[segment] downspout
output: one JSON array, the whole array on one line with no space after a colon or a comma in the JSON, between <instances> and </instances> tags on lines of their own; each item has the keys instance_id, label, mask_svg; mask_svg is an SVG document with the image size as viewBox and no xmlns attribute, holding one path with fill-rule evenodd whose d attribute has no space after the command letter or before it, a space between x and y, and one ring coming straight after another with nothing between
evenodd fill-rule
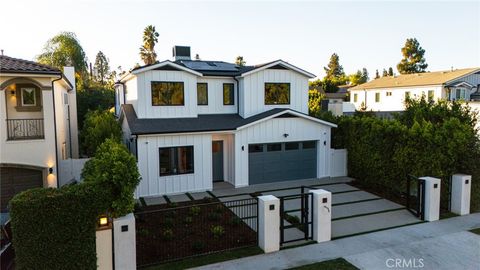
<instances>
[{"instance_id":1,"label":"downspout","mask_svg":"<svg viewBox=\"0 0 480 270\"><path fill-rule=\"evenodd\" d=\"M61 80L63 77L63 75L59 75L61 76L58 79L52 80L52 84L51 82L52 88L52 92L53 110L54 128L55 148L56 169L57 175L57 188L61 187L60 186L59 164L58 154L57 135L56 115L55 97L54 84L57 81Z\"/></svg>"},{"instance_id":2,"label":"downspout","mask_svg":"<svg viewBox=\"0 0 480 270\"><path fill-rule=\"evenodd\" d=\"M239 82L238 80L234 75L233 78L236 82L237 88L237 114L240 114L239 107L240 100L239 99Z\"/></svg>"},{"instance_id":3,"label":"downspout","mask_svg":"<svg viewBox=\"0 0 480 270\"><path fill-rule=\"evenodd\" d=\"M367 93L366 89L364 90L365 96L364 94L365 102L365 108L368 108L367 103Z\"/></svg>"}]
</instances>

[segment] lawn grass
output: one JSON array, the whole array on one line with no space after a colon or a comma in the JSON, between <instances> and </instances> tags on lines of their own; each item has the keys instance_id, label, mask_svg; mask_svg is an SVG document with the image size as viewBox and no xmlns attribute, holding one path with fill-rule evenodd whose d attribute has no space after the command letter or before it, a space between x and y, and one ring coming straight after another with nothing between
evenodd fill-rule
<instances>
[{"instance_id":1,"label":"lawn grass","mask_svg":"<svg viewBox=\"0 0 480 270\"><path fill-rule=\"evenodd\" d=\"M349 262L342 258L338 258L336 259L330 260L312 264L305 265L300 267L290 268L290 270L314 270L318 269L327 270L358 270L358 268L351 264Z\"/></svg>"},{"instance_id":2,"label":"lawn grass","mask_svg":"<svg viewBox=\"0 0 480 270\"><path fill-rule=\"evenodd\" d=\"M220 262L251 256L264 253L259 247L248 247L234 250L221 252L212 254L195 257L184 259L177 261L157 265L148 267L142 269L151 270L177 270L190 268Z\"/></svg>"},{"instance_id":3,"label":"lawn grass","mask_svg":"<svg viewBox=\"0 0 480 270\"><path fill-rule=\"evenodd\" d=\"M480 228L478 228L470 230L470 232L480 235Z\"/></svg>"}]
</instances>

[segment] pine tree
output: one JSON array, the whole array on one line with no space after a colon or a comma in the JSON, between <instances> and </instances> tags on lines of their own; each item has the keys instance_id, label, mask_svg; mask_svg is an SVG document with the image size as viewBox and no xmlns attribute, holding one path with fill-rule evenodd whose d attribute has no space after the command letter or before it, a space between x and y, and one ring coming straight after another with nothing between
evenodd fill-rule
<instances>
[{"instance_id":1,"label":"pine tree","mask_svg":"<svg viewBox=\"0 0 480 270\"><path fill-rule=\"evenodd\" d=\"M239 66L245 66L246 62L243 58L243 56L237 56L235 62L236 65Z\"/></svg>"},{"instance_id":2,"label":"pine tree","mask_svg":"<svg viewBox=\"0 0 480 270\"><path fill-rule=\"evenodd\" d=\"M393 68L391 67L389 67L388 72L388 76L394 76Z\"/></svg>"},{"instance_id":3,"label":"pine tree","mask_svg":"<svg viewBox=\"0 0 480 270\"><path fill-rule=\"evenodd\" d=\"M375 78L376 79L380 78L379 72L377 68Z\"/></svg>"},{"instance_id":4,"label":"pine tree","mask_svg":"<svg viewBox=\"0 0 480 270\"><path fill-rule=\"evenodd\" d=\"M326 73L325 79L326 78L333 80L337 80L341 78L341 77L346 75L345 74L343 68L340 64L339 61L339 56L335 53L334 52L330 58L330 59L329 63L327 67L323 67Z\"/></svg>"},{"instance_id":5,"label":"pine tree","mask_svg":"<svg viewBox=\"0 0 480 270\"><path fill-rule=\"evenodd\" d=\"M410 38L406 40L405 46L401 50L403 58L397 66L397 70L402 74L409 74L416 73L425 72L428 65L424 57L425 51L420 45L416 38Z\"/></svg>"},{"instance_id":6,"label":"pine tree","mask_svg":"<svg viewBox=\"0 0 480 270\"><path fill-rule=\"evenodd\" d=\"M383 69L383 72L382 77L387 77L388 75L388 73L386 69Z\"/></svg>"},{"instance_id":7,"label":"pine tree","mask_svg":"<svg viewBox=\"0 0 480 270\"><path fill-rule=\"evenodd\" d=\"M362 70L361 83L366 83L369 79L369 77L368 72L366 68L363 68Z\"/></svg>"},{"instance_id":8,"label":"pine tree","mask_svg":"<svg viewBox=\"0 0 480 270\"><path fill-rule=\"evenodd\" d=\"M109 62L108 58L104 55L102 51L99 51L96 56L94 66L94 76L95 80L103 85L104 85L107 80L109 79L110 75L110 71Z\"/></svg>"}]
</instances>

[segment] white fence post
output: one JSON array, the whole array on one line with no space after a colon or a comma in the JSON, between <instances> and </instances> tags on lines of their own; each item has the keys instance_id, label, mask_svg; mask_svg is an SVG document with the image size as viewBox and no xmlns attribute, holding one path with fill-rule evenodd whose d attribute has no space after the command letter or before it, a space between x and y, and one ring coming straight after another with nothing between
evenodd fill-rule
<instances>
[{"instance_id":1,"label":"white fence post","mask_svg":"<svg viewBox=\"0 0 480 270\"><path fill-rule=\"evenodd\" d=\"M136 269L136 240L135 236L136 232L135 223L135 218L132 212L127 215L113 220L114 240L114 264L115 270L125 270Z\"/></svg>"},{"instance_id":2,"label":"white fence post","mask_svg":"<svg viewBox=\"0 0 480 270\"><path fill-rule=\"evenodd\" d=\"M318 243L332 240L331 239L331 226L332 196L331 192L321 189L316 190L309 190L313 195L313 240Z\"/></svg>"},{"instance_id":3,"label":"white fence post","mask_svg":"<svg viewBox=\"0 0 480 270\"><path fill-rule=\"evenodd\" d=\"M113 270L113 259L112 234L112 230L111 226L107 226L102 228L97 228L96 235L96 242L97 264L97 269L102 270Z\"/></svg>"},{"instance_id":4,"label":"white fence post","mask_svg":"<svg viewBox=\"0 0 480 270\"><path fill-rule=\"evenodd\" d=\"M259 245L262 250L266 253L277 251L280 249L280 202L278 198L272 195L267 195L263 196L258 196L258 205L259 209L258 214L258 220L259 224L258 229Z\"/></svg>"},{"instance_id":5,"label":"white fence post","mask_svg":"<svg viewBox=\"0 0 480 270\"><path fill-rule=\"evenodd\" d=\"M425 192L424 219L427 221L435 221L439 219L440 207L440 197L441 183L440 179L432 177L420 177L419 179L425 180Z\"/></svg>"},{"instance_id":6,"label":"white fence post","mask_svg":"<svg viewBox=\"0 0 480 270\"><path fill-rule=\"evenodd\" d=\"M451 199L451 212L460 215L466 215L470 213L470 208L471 186L472 176L463 174L456 174L452 176Z\"/></svg>"}]
</instances>

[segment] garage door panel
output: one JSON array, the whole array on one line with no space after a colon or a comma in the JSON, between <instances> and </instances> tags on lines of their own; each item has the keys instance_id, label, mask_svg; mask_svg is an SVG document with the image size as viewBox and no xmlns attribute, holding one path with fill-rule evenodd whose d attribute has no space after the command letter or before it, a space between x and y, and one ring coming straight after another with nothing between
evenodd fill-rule
<instances>
[{"instance_id":1,"label":"garage door panel","mask_svg":"<svg viewBox=\"0 0 480 270\"><path fill-rule=\"evenodd\" d=\"M43 186L43 174L41 170L30 169L13 167L0 167L0 187L1 191L0 210L3 211L5 210L7 206L9 201L17 194L28 189L35 188Z\"/></svg>"}]
</instances>

